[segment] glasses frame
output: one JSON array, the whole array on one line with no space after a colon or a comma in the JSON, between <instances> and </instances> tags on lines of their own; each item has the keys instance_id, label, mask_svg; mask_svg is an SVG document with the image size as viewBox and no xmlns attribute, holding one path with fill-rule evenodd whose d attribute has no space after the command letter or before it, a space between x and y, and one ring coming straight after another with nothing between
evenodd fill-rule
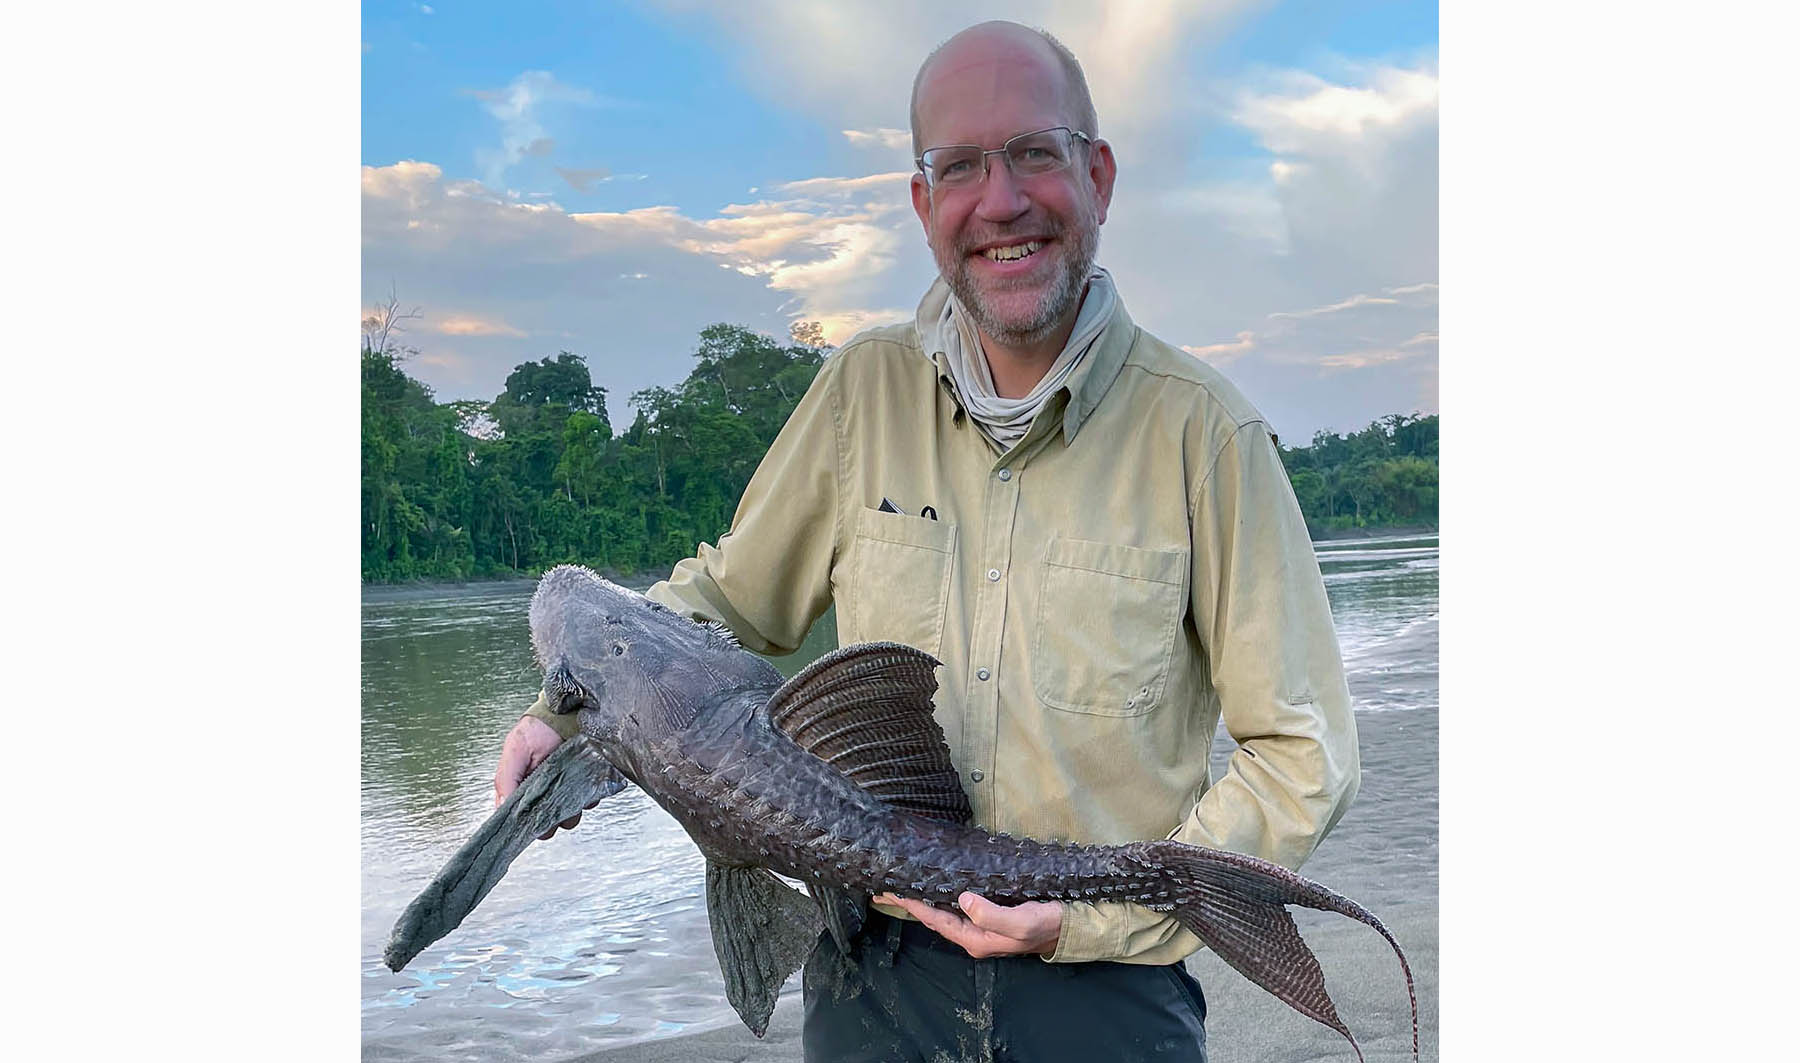
<instances>
[{"instance_id":1,"label":"glasses frame","mask_svg":"<svg viewBox=\"0 0 1800 1063\"><path fill-rule=\"evenodd\" d=\"M977 188L988 179L991 171L990 156L1001 155L1009 172L1016 180L1021 178L1014 168L1008 153L1011 145L1019 140L1049 132L1062 131L1069 133L1072 143L1077 139L1091 147L1093 140L1088 134L1068 126L1055 126L1020 133L1008 138L999 149L982 149L980 145L968 144L939 145L925 150L915 157L915 165L924 177L929 190L936 192L940 186L924 162L925 155L938 151L959 148L964 148L981 152L982 174L980 179L971 183L968 188ZM1073 166L1072 154L1069 163L1057 169L1026 176L1033 177L1059 173Z\"/></svg>"}]
</instances>

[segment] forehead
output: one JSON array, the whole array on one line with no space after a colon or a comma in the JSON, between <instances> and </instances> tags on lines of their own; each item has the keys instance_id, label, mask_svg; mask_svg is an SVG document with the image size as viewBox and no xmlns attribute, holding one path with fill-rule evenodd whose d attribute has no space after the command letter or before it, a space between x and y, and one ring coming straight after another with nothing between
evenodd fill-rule
<instances>
[{"instance_id":1,"label":"forehead","mask_svg":"<svg viewBox=\"0 0 1800 1063\"><path fill-rule=\"evenodd\" d=\"M918 106L922 147L946 144L975 144L994 147L1018 133L1072 123L1065 100L1065 81L1062 70L1045 45L1013 40L978 39L956 42L934 59L919 87Z\"/></svg>"}]
</instances>

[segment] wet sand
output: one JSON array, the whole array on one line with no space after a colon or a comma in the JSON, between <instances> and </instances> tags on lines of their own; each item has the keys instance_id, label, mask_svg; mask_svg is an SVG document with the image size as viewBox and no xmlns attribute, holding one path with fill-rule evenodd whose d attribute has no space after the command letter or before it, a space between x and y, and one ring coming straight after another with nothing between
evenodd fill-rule
<instances>
[{"instance_id":1,"label":"wet sand","mask_svg":"<svg viewBox=\"0 0 1800 1063\"><path fill-rule=\"evenodd\" d=\"M1436 709L1358 715L1364 779L1357 801L1302 871L1369 907L1394 933L1411 962L1419 998L1421 1061L1438 1059L1438 775L1437 714ZM1341 917L1298 910L1295 921L1319 957L1339 1012L1356 1035L1369 1063L1393 1063L1411 1059L1411 1030L1403 977L1391 949L1373 930ZM1299 1063L1316 1060L1353 1061L1356 1057L1342 1037L1291 1010L1203 950L1187 962L1204 989L1208 1005L1208 1056L1211 1063ZM797 977L791 981L761 1042L733 1018L690 1029L678 1036L611 1048L579 1057L586 1063L733 1063L800 1060L801 1003ZM1215 765L1229 753L1228 739L1215 744Z\"/></svg>"}]
</instances>

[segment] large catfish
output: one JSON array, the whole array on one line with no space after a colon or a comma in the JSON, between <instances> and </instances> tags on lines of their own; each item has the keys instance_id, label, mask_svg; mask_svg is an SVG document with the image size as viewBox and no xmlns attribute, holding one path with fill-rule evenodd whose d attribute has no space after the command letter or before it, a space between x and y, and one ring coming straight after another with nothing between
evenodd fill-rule
<instances>
[{"instance_id":1,"label":"large catfish","mask_svg":"<svg viewBox=\"0 0 1800 1063\"><path fill-rule=\"evenodd\" d=\"M1393 935L1364 907L1278 865L1245 855L1159 840L1117 845L1062 844L990 833L970 824L971 809L932 711L935 659L898 644L857 644L827 654L784 683L769 663L742 648L718 625L696 623L578 566L560 566L545 574L531 604L530 626L547 698L558 713L578 713L580 732L541 764L459 850L398 921L383 958L394 971L460 923L531 840L594 802L635 782L684 827L706 858L706 897L713 938L731 1003L751 1031L762 1036L783 981L799 967L824 927L847 953L862 926L870 896L883 891L949 908L964 889L1004 904L1038 900L1126 901L1171 914L1227 963L1292 1007L1355 1041L1326 992L1320 966L1284 907L1291 904L1341 913L1373 927L1394 946L1413 1002L1413 1053L1417 1057L1417 1009L1410 969ZM811 899L786 885L771 871L802 881Z\"/></svg>"}]
</instances>

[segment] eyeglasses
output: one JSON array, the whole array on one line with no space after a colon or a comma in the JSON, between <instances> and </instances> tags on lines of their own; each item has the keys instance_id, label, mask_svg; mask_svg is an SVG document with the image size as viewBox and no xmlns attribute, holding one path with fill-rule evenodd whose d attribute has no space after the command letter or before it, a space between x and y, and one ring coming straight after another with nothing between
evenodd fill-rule
<instances>
[{"instance_id":1,"label":"eyeglasses","mask_svg":"<svg viewBox=\"0 0 1800 1063\"><path fill-rule=\"evenodd\" d=\"M1014 177L1030 177L1061 171L1071 164L1074 138L1091 145L1090 136L1066 127L1055 127L1017 135L1006 141L1000 149L984 150L979 145L952 145L928 149L914 160L931 189L953 190L974 187L987 178L990 156L1002 155Z\"/></svg>"}]
</instances>

